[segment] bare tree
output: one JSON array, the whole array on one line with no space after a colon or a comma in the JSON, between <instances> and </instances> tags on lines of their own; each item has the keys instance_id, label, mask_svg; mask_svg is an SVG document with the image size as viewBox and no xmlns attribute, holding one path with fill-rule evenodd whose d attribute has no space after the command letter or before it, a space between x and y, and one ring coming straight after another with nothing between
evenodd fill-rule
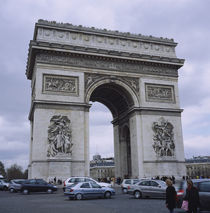
<instances>
[{"instance_id":1,"label":"bare tree","mask_svg":"<svg viewBox=\"0 0 210 213\"><path fill-rule=\"evenodd\" d=\"M4 178L6 176L6 172L4 166L4 165L0 160L0 176L1 174Z\"/></svg>"},{"instance_id":2,"label":"bare tree","mask_svg":"<svg viewBox=\"0 0 210 213\"><path fill-rule=\"evenodd\" d=\"M11 167L7 169L7 178L8 180L15 179L20 179L24 178L24 173L23 175L22 167L17 165L18 164L15 164L11 165Z\"/></svg>"}]
</instances>

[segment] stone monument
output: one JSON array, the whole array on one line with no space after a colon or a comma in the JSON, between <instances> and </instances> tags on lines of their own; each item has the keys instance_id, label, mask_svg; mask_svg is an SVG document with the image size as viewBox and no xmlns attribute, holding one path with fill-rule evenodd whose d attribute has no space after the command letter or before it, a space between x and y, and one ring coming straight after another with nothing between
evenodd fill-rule
<instances>
[{"instance_id":1,"label":"stone monument","mask_svg":"<svg viewBox=\"0 0 210 213\"><path fill-rule=\"evenodd\" d=\"M177 44L171 39L125 33L60 23L39 20L35 26L33 41L30 41L26 75L31 82L32 97L29 118L31 125L30 158L29 169L29 178L41 178L48 180L55 177L63 180L70 176L89 176L89 115L90 101L97 101L108 107L113 115L115 171L115 177L147 177L167 175L181 176L186 175L184 160L184 152L181 121L181 113L178 90L178 69L183 66L184 60L176 57L175 48Z\"/></svg>"}]
</instances>

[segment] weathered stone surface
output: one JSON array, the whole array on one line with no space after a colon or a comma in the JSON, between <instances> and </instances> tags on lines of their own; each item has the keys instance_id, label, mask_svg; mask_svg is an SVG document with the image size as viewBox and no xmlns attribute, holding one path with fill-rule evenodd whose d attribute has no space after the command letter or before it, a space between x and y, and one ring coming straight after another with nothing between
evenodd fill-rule
<instances>
[{"instance_id":1,"label":"weathered stone surface","mask_svg":"<svg viewBox=\"0 0 210 213\"><path fill-rule=\"evenodd\" d=\"M49 180L55 177L62 180L72 176L89 176L89 113L90 101L98 101L106 105L110 110L113 116L115 165L115 177L147 177L167 175L181 176L185 175L183 139L181 125L181 111L179 103L177 69L183 65L183 60L176 57L175 52L176 44L172 40L139 35L125 34L117 32L75 26L68 24L59 24L52 22L40 21L36 24L34 40L30 44L27 72L27 77L31 80L32 94L32 103L29 118L31 122L31 133L29 177L43 178Z\"/></svg>"}]
</instances>

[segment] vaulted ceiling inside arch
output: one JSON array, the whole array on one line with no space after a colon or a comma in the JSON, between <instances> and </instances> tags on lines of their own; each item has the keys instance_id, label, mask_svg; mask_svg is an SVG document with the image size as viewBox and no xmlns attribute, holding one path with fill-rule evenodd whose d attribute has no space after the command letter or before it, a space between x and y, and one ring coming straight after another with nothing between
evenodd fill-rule
<instances>
[{"instance_id":1,"label":"vaulted ceiling inside arch","mask_svg":"<svg viewBox=\"0 0 210 213\"><path fill-rule=\"evenodd\" d=\"M130 94L122 87L118 85L113 83L108 83L110 84L105 84L100 86L95 89L91 95L90 100L91 101L97 101L103 104L109 108L111 112L112 112L113 118L117 118L120 114L126 111L132 106L134 105L134 104L133 100Z\"/></svg>"}]
</instances>

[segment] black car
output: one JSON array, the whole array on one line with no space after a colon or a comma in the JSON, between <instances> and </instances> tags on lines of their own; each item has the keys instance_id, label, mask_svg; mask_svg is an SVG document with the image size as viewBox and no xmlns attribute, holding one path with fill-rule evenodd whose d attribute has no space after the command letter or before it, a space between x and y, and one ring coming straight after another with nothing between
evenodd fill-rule
<instances>
[{"instance_id":1,"label":"black car","mask_svg":"<svg viewBox=\"0 0 210 213\"><path fill-rule=\"evenodd\" d=\"M54 193L52 192L57 191L57 187L53 185L48 183L42 179L30 179L21 184L21 188L20 191L25 194L29 194L31 192L41 192Z\"/></svg>"},{"instance_id":2,"label":"black car","mask_svg":"<svg viewBox=\"0 0 210 213\"><path fill-rule=\"evenodd\" d=\"M197 188L199 192L200 204L200 211L210 211L210 179L192 179L193 185ZM186 181L182 181L179 186L178 188L177 195L178 199L177 206L178 208L182 208L181 207L183 201L184 196L185 197L187 185Z\"/></svg>"}]
</instances>

